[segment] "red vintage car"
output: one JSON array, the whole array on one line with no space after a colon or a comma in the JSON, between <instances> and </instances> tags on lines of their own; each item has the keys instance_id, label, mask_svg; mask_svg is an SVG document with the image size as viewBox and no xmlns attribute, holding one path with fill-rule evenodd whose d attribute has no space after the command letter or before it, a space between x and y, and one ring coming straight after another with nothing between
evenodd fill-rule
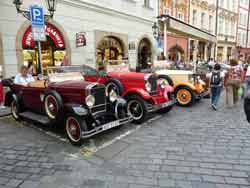
<instances>
[{"instance_id":1,"label":"red vintage car","mask_svg":"<svg viewBox=\"0 0 250 188\"><path fill-rule=\"evenodd\" d=\"M97 82L106 85L106 95L109 96L114 91L126 99L128 104L127 107L128 113L132 115L134 119L134 122L140 123L144 122L147 118L150 112L160 111L165 113L170 111L175 103L175 100L173 96L173 88L170 84L172 79L158 83L157 75L125 71L123 72L109 72L99 71L99 72L95 69L86 65L80 66L57 67L57 71L68 71L81 70L82 73L86 81L93 82Z\"/></svg>"},{"instance_id":2,"label":"red vintage car","mask_svg":"<svg viewBox=\"0 0 250 188\"><path fill-rule=\"evenodd\" d=\"M25 118L45 124L52 123L56 125L64 125L67 136L72 143L76 145L81 145L82 139L87 138L107 130L127 123L134 119L127 112L126 101L120 97L113 90L107 99L105 92L105 87L103 84L84 81L81 72L76 72L72 73L61 73L51 74L47 77L43 77L33 82L28 86L18 85L11 82L7 85L10 87L10 91L6 95L6 105L11 107L12 116L17 120L21 118Z\"/></svg>"}]
</instances>

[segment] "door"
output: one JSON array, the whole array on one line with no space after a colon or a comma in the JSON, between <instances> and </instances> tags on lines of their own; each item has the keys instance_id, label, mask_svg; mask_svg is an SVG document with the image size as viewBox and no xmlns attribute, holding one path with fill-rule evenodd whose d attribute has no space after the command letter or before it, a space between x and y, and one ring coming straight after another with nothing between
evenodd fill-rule
<instances>
[{"instance_id":1,"label":"door","mask_svg":"<svg viewBox=\"0 0 250 188\"><path fill-rule=\"evenodd\" d=\"M39 113L42 113L43 111L43 104L44 88L30 87L23 87L22 90L22 98L26 108L27 108L32 111Z\"/></svg>"}]
</instances>

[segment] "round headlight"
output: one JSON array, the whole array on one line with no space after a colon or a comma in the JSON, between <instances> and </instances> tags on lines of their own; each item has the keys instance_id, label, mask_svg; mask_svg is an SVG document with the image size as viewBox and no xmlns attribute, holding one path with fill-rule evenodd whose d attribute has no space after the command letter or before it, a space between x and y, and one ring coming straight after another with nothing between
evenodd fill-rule
<instances>
[{"instance_id":1,"label":"round headlight","mask_svg":"<svg viewBox=\"0 0 250 188\"><path fill-rule=\"evenodd\" d=\"M109 94L109 100L112 102L114 102L116 99L117 101L118 95L113 89L112 89Z\"/></svg>"},{"instance_id":2,"label":"round headlight","mask_svg":"<svg viewBox=\"0 0 250 188\"><path fill-rule=\"evenodd\" d=\"M95 103L95 97L92 95L88 95L85 100L86 103L88 107L93 107Z\"/></svg>"},{"instance_id":3,"label":"round headlight","mask_svg":"<svg viewBox=\"0 0 250 188\"><path fill-rule=\"evenodd\" d=\"M160 87L163 89L167 87L169 85L167 80L163 79L161 80L160 81Z\"/></svg>"},{"instance_id":4,"label":"round headlight","mask_svg":"<svg viewBox=\"0 0 250 188\"><path fill-rule=\"evenodd\" d=\"M149 92L150 92L152 88L151 84L147 81L145 85L146 90Z\"/></svg>"}]
</instances>

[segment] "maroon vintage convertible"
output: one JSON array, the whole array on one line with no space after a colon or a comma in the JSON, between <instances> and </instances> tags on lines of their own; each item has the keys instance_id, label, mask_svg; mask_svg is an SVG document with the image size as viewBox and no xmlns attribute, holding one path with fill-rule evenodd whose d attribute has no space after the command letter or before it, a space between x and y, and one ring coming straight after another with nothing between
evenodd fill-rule
<instances>
[{"instance_id":1,"label":"maroon vintage convertible","mask_svg":"<svg viewBox=\"0 0 250 188\"><path fill-rule=\"evenodd\" d=\"M105 90L105 86L101 84L84 81L83 75L79 72L61 73L49 74L48 77L40 77L40 79L33 82L28 86L17 85L10 82L9 86L10 90L6 95L6 105L12 106L11 107L12 116L17 120L21 118L27 118L45 124L51 123L64 125L67 136L72 143L76 145L81 145L82 139L87 138L104 131L127 123L134 119L127 113L126 101L120 97L118 95L115 91L111 91L109 98L106 97Z\"/></svg>"},{"instance_id":2,"label":"maroon vintage convertible","mask_svg":"<svg viewBox=\"0 0 250 188\"><path fill-rule=\"evenodd\" d=\"M50 69L51 72L64 72L81 71L86 81L93 82L97 82L106 85L106 95L109 96L114 92L126 99L128 104L127 109L128 113L132 115L135 123L140 123L144 122L147 118L149 113L152 112L159 111L165 113L170 111L175 103L175 100L173 96L173 92L172 81L170 77L166 76L168 79L159 82L157 75L153 74L149 74L133 72L130 72L125 65L125 69L123 66L118 66L116 70L111 71L113 72L105 71L99 71L99 72L95 69L86 65L79 66L75 66L55 67Z\"/></svg>"}]
</instances>

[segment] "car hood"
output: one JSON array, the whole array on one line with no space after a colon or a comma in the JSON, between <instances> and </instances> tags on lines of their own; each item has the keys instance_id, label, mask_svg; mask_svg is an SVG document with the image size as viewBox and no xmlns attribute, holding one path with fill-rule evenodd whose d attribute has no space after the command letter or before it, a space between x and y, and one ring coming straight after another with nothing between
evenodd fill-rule
<instances>
[{"instance_id":1,"label":"car hood","mask_svg":"<svg viewBox=\"0 0 250 188\"><path fill-rule=\"evenodd\" d=\"M58 88L71 88L84 89L88 87L90 85L96 84L95 83L82 80L69 80L71 81L67 81L57 82L51 83L50 82L49 87Z\"/></svg>"},{"instance_id":2,"label":"car hood","mask_svg":"<svg viewBox=\"0 0 250 188\"><path fill-rule=\"evenodd\" d=\"M126 79L142 79L144 80L145 73L131 72L112 72L108 73L108 77L109 76L113 78Z\"/></svg>"},{"instance_id":3,"label":"car hood","mask_svg":"<svg viewBox=\"0 0 250 188\"><path fill-rule=\"evenodd\" d=\"M157 70L156 73L159 74L174 75L190 75L195 74L191 71L185 70L169 70L166 69L162 70Z\"/></svg>"}]
</instances>

